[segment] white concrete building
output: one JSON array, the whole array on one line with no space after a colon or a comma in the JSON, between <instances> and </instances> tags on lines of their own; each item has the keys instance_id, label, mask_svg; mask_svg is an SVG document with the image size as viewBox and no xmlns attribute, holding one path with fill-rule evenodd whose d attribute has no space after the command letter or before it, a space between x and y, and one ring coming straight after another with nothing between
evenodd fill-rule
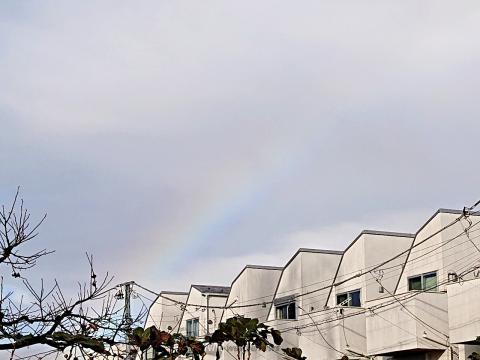
<instances>
[{"instance_id":1,"label":"white concrete building","mask_svg":"<svg viewBox=\"0 0 480 360\"><path fill-rule=\"evenodd\" d=\"M248 318L255 318L264 323L267 319L272 300L283 269L282 267L265 266L255 265L246 265L232 282L229 296L226 303L227 307L224 312L221 321L225 321L229 318L236 316L242 316ZM225 344L224 348L221 353L223 360L231 360L236 359L237 352L235 344ZM257 358L261 359L263 355L258 355L253 348L254 353L252 360ZM209 351L213 353L213 348ZM242 306L237 308L236 306Z\"/></svg>"},{"instance_id":2,"label":"white concrete building","mask_svg":"<svg viewBox=\"0 0 480 360\"><path fill-rule=\"evenodd\" d=\"M394 292L374 301L367 303L367 354L372 355L381 355L395 358L423 359L448 359L465 358L470 350L464 346L477 336L471 330L476 326L473 314L468 314L468 306L463 306L468 293L473 297L476 280L467 281L476 277L475 267L479 265L480 253L480 241L474 234L475 229L466 230L470 225L479 221L479 216L470 216L468 220L457 220L463 212L455 210L440 209L418 230L404 265L402 273ZM465 288L456 281L460 280L468 284Z\"/></svg>"},{"instance_id":3,"label":"white concrete building","mask_svg":"<svg viewBox=\"0 0 480 360\"><path fill-rule=\"evenodd\" d=\"M414 234L365 230L343 251L299 249L283 268L247 265L232 282L231 288L193 285L186 300L188 305L183 313L179 329L182 333L201 337L215 330L219 322L236 315L256 318L281 331L284 339L283 347L300 347L309 360L340 359L345 355L352 359L370 358L426 360L464 360L474 351L480 352L477 339L480 334L480 315L475 306L480 294L480 216L473 214L465 218L462 211L440 209ZM282 359L280 349L254 354L251 360ZM162 311L155 310L157 318ZM225 309L212 309L214 305ZM223 354L225 360L231 357Z\"/></svg>"},{"instance_id":4,"label":"white concrete building","mask_svg":"<svg viewBox=\"0 0 480 360\"><path fill-rule=\"evenodd\" d=\"M145 329L153 325L159 330L168 331L172 330L176 331L178 330L183 313L183 309L181 304L185 304L189 293L184 292L166 291L162 291L160 294L150 306L145 324Z\"/></svg>"},{"instance_id":5,"label":"white concrete building","mask_svg":"<svg viewBox=\"0 0 480 360\"><path fill-rule=\"evenodd\" d=\"M189 293L187 298L180 325L179 332L187 336L192 336L201 338L208 334L212 333L217 327L223 314L223 310L215 307L225 307L228 296L230 291L230 287L209 285L191 285Z\"/></svg>"},{"instance_id":6,"label":"white concrete building","mask_svg":"<svg viewBox=\"0 0 480 360\"><path fill-rule=\"evenodd\" d=\"M185 304L189 293L184 292L166 291L162 291L150 306L144 326L145 329L151 326L155 326L157 329L169 332L176 332L179 328L183 312L182 304ZM144 355L145 360L150 360L155 358L155 354L154 350L149 348Z\"/></svg>"},{"instance_id":7,"label":"white concrete building","mask_svg":"<svg viewBox=\"0 0 480 360\"><path fill-rule=\"evenodd\" d=\"M319 328L325 332L327 337L330 341L326 345L324 339L317 333L313 332L318 343L329 349L321 359L341 358L344 354L351 358L362 358L367 354L366 327L366 320L364 310L366 302L379 298L385 293L394 291L401 273L401 266L405 261L407 254L400 256L394 261L387 265L393 269L383 272L367 271L409 249L413 241L414 234L363 230L347 248L342 257L333 282L338 285L332 287L326 303L331 310L324 312L319 319L335 319L335 321L327 322ZM376 277L382 277L381 285L376 281Z\"/></svg>"},{"instance_id":8,"label":"white concrete building","mask_svg":"<svg viewBox=\"0 0 480 360\"><path fill-rule=\"evenodd\" d=\"M274 299L270 307L267 324L282 331L284 342L281 347L301 347L307 356L312 356L317 348L310 336L298 336L299 332L295 328L300 328L309 322L310 318L305 314L323 310L327 302L328 291L315 292L309 295L309 293L321 287L330 285L338 268L343 252L339 251L308 249L300 248L288 262L283 269L275 294ZM269 358L281 358L277 352L269 351L265 354ZM314 354L315 358L318 358L318 353Z\"/></svg>"},{"instance_id":9,"label":"white concrete building","mask_svg":"<svg viewBox=\"0 0 480 360\"><path fill-rule=\"evenodd\" d=\"M222 321L235 316L242 316L250 318L257 318L261 322L267 321L268 312L279 280L282 273L283 268L279 267L255 265L247 265L232 282L230 292L226 303L227 307L222 316ZM246 306L237 308L235 306Z\"/></svg>"},{"instance_id":10,"label":"white concrete building","mask_svg":"<svg viewBox=\"0 0 480 360\"><path fill-rule=\"evenodd\" d=\"M480 299L480 270L475 270L473 274L476 278L468 280L460 280L457 282L453 282L447 285L448 311L449 332L450 342L459 345L459 353L461 359L465 359L474 351L480 354L480 343L476 340L480 335L480 312L477 308L478 299Z\"/></svg>"},{"instance_id":11,"label":"white concrete building","mask_svg":"<svg viewBox=\"0 0 480 360\"><path fill-rule=\"evenodd\" d=\"M270 325L282 331L285 343L283 347L300 347L308 358L323 360L339 359L346 354L350 358L360 358L366 355L366 321L362 306L367 301L378 298L385 292L374 279L374 274L367 274L348 280L349 278L410 248L414 235L399 233L371 231L365 230L348 247L344 252L324 250L300 249L284 268L268 319ZM384 286L389 292L394 290L401 272L401 265L405 260L406 254L393 262L397 270L390 272L384 282ZM279 354L270 354L270 357L279 358Z\"/></svg>"}]
</instances>

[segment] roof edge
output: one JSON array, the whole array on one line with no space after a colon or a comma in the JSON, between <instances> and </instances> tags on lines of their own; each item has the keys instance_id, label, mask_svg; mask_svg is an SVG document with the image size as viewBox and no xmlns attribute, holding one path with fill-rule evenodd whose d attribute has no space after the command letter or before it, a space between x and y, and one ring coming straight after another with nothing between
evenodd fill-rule
<instances>
[{"instance_id":1,"label":"roof edge","mask_svg":"<svg viewBox=\"0 0 480 360\"><path fill-rule=\"evenodd\" d=\"M224 295L228 296L231 289L231 287L230 286L218 285L210 285L196 284L192 284L190 289L194 288L203 294L211 294ZM207 289L201 289L204 288L212 289L215 288L225 290L225 292L208 291Z\"/></svg>"},{"instance_id":2,"label":"roof edge","mask_svg":"<svg viewBox=\"0 0 480 360\"><path fill-rule=\"evenodd\" d=\"M342 255L343 253L343 251L337 250L319 249L307 248L299 248L297 252L297 254L301 252L321 253L327 254Z\"/></svg>"},{"instance_id":3,"label":"roof edge","mask_svg":"<svg viewBox=\"0 0 480 360\"><path fill-rule=\"evenodd\" d=\"M275 266L261 265L247 264L244 268L258 269L271 270L283 270L283 267Z\"/></svg>"},{"instance_id":4,"label":"roof edge","mask_svg":"<svg viewBox=\"0 0 480 360\"><path fill-rule=\"evenodd\" d=\"M301 252L318 253L334 255L343 255L344 251L332 250L321 249L305 248L299 248L295 253L288 261L284 267L284 269L288 267L291 263Z\"/></svg>"},{"instance_id":5,"label":"roof edge","mask_svg":"<svg viewBox=\"0 0 480 360\"><path fill-rule=\"evenodd\" d=\"M417 235L434 219L437 215L441 213L456 214L458 215L463 213L463 210L456 209L440 208L433 214L433 215L429 217L427 221L416 231L416 235Z\"/></svg>"},{"instance_id":6,"label":"roof edge","mask_svg":"<svg viewBox=\"0 0 480 360\"><path fill-rule=\"evenodd\" d=\"M166 290L168 291L161 291L160 293L161 295L165 294L172 295L186 295L190 294L188 292L174 291L170 291Z\"/></svg>"},{"instance_id":7,"label":"roof edge","mask_svg":"<svg viewBox=\"0 0 480 360\"><path fill-rule=\"evenodd\" d=\"M231 288L233 285L244 272L246 269L250 269L269 270L274 270L283 271L283 267L272 266L260 265L254 265L248 264L244 266L244 267L239 273L233 280L231 283Z\"/></svg>"},{"instance_id":8,"label":"roof edge","mask_svg":"<svg viewBox=\"0 0 480 360\"><path fill-rule=\"evenodd\" d=\"M387 236L404 237L413 238L417 235L413 233L394 232L390 231L374 230L370 230L366 229L361 231L360 235L380 235Z\"/></svg>"}]
</instances>

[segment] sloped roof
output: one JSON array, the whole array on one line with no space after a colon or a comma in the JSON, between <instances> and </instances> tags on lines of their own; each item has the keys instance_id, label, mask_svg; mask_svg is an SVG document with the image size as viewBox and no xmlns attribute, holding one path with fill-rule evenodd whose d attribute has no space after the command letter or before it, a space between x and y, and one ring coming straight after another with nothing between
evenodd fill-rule
<instances>
[{"instance_id":1,"label":"sloped roof","mask_svg":"<svg viewBox=\"0 0 480 360\"><path fill-rule=\"evenodd\" d=\"M224 294L228 295L230 291L230 287L223 286L207 285L192 285L192 288L194 288L202 293Z\"/></svg>"},{"instance_id":2,"label":"sloped roof","mask_svg":"<svg viewBox=\"0 0 480 360\"><path fill-rule=\"evenodd\" d=\"M312 253L326 254L333 255L343 255L343 251L331 250L321 249L303 248L299 248L297 251L290 259L284 267L284 269L287 268L298 255L303 252Z\"/></svg>"},{"instance_id":3,"label":"sloped roof","mask_svg":"<svg viewBox=\"0 0 480 360\"><path fill-rule=\"evenodd\" d=\"M246 265L234 279L232 282L232 286L244 272L247 269L268 270L272 270L281 271L283 270L283 267L272 266L258 265Z\"/></svg>"},{"instance_id":4,"label":"sloped roof","mask_svg":"<svg viewBox=\"0 0 480 360\"><path fill-rule=\"evenodd\" d=\"M188 292L172 291L161 291L161 295L165 294L166 295L188 295Z\"/></svg>"}]
</instances>

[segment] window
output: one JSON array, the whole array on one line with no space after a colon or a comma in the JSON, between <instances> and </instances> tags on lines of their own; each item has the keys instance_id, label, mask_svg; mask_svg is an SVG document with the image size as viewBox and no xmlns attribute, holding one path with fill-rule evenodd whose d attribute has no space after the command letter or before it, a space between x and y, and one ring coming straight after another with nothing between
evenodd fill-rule
<instances>
[{"instance_id":1,"label":"window","mask_svg":"<svg viewBox=\"0 0 480 360\"><path fill-rule=\"evenodd\" d=\"M296 319L297 314L296 313L296 304L295 300L298 295L296 294L293 294L279 298L274 299L275 315L276 319L292 319L292 320Z\"/></svg>"},{"instance_id":2,"label":"window","mask_svg":"<svg viewBox=\"0 0 480 360\"><path fill-rule=\"evenodd\" d=\"M187 337L198 337L199 335L199 319L197 318L195 319L190 319L186 321L186 333Z\"/></svg>"},{"instance_id":3,"label":"window","mask_svg":"<svg viewBox=\"0 0 480 360\"><path fill-rule=\"evenodd\" d=\"M295 303L288 303L290 304L285 304L276 306L276 319L296 319L296 310Z\"/></svg>"},{"instance_id":4,"label":"window","mask_svg":"<svg viewBox=\"0 0 480 360\"><path fill-rule=\"evenodd\" d=\"M437 272L431 272L408 278L408 290L414 290L433 291L437 291Z\"/></svg>"},{"instance_id":5,"label":"window","mask_svg":"<svg viewBox=\"0 0 480 360\"><path fill-rule=\"evenodd\" d=\"M345 306L360 307L361 305L360 294L360 290L356 290L337 295L337 305Z\"/></svg>"}]
</instances>

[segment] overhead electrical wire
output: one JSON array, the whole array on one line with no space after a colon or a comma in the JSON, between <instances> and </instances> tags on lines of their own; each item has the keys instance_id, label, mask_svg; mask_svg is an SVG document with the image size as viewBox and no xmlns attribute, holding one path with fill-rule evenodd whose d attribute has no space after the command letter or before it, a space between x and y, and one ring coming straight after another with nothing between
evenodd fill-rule
<instances>
[{"instance_id":1,"label":"overhead electrical wire","mask_svg":"<svg viewBox=\"0 0 480 360\"><path fill-rule=\"evenodd\" d=\"M351 314L343 315L346 318L363 314L369 311L375 311L389 306L396 303L396 300L388 300L366 308L360 308L360 310ZM431 291L431 289L422 290L410 291L403 294L398 294L399 300L402 301L408 301L423 293ZM469 274L477 270L479 266L471 267L471 263L466 266L462 268L467 269L458 275L464 276ZM333 321L337 321L337 319L330 320L328 319L317 323L317 325L320 325L332 322ZM301 329L302 327L295 326L288 328L278 328L278 330L283 331L300 328ZM448 279L444 281L437 284L437 286L445 285L450 282ZM304 325L303 328L310 327L314 325ZM400 298L400 296L405 296L404 298ZM478 259L474 262L478 262Z\"/></svg>"},{"instance_id":2,"label":"overhead electrical wire","mask_svg":"<svg viewBox=\"0 0 480 360\"><path fill-rule=\"evenodd\" d=\"M466 257L459 259L456 260L448 264L443 268L438 270L446 269L452 265L456 263L464 261L467 259L471 258L472 255L476 256L476 252ZM313 312L309 313L311 314L315 317L321 316L323 313L327 311L333 309L331 308L327 309L323 309ZM470 262L465 266L458 269L463 269L471 267L474 263L479 263L480 258L476 257L475 258L474 262ZM410 292L412 291L407 291L407 292L399 294L396 295L398 296L404 296L412 293ZM285 323L290 323L286 321L285 322L278 324L281 325ZM305 316L305 314L301 314L300 316ZM442 286L441 282L438 286ZM461 273L459 276L462 277ZM448 280L445 282L448 283ZM272 321L276 321L274 320L270 320ZM267 321L265 322L271 322Z\"/></svg>"},{"instance_id":3,"label":"overhead electrical wire","mask_svg":"<svg viewBox=\"0 0 480 360\"><path fill-rule=\"evenodd\" d=\"M435 251L442 250L444 251L452 249L460 245L468 242L472 240L480 237L480 235L476 236L453 246L443 249L442 248L451 241L448 240L439 245L434 243ZM456 255L463 254L467 252L470 254L466 256L468 257L475 256L475 253L471 253L469 248L464 250L445 255L444 254L444 259ZM320 301L315 299L320 299L325 300L324 296L325 294L302 298L305 304L305 300L315 300L310 302L310 304L314 304ZM387 277L382 278L386 280L390 279L398 278L398 271L392 270L383 274L392 274L394 275ZM360 280L354 283L349 283L349 288L355 288L356 285L361 285L363 281ZM260 310L256 309L255 310L242 312L242 315L245 316L249 314L258 312ZM418 260L423 258L424 256L418 256L418 257L409 260L405 263L412 263ZM423 266L432 263L436 262L435 258L430 261L426 262L421 262L419 265ZM368 286L370 283L375 281L372 275L372 278L366 279L366 285ZM415 265L410 265L410 270L415 268ZM431 251L427 253L425 255L434 253ZM465 259L465 256L461 259L457 260L458 261ZM306 314L300 314L301 317ZM448 265L450 265L456 262L455 261ZM291 293L291 291L285 293Z\"/></svg>"},{"instance_id":4,"label":"overhead electrical wire","mask_svg":"<svg viewBox=\"0 0 480 360\"><path fill-rule=\"evenodd\" d=\"M458 222L466 215L463 214L451 222L411 247L388 259L370 268L366 268L355 272L355 274L332 284L299 294L294 295L293 299L306 296L320 291L329 289L333 287L341 285L349 281L360 277L367 274L372 271L382 268L382 266L387 264L395 260L411 251L411 249L416 248L435 236L444 231ZM206 305L200 304L196 304L184 303L153 291L144 287L137 283L134 284L146 291L170 301L185 306L206 308ZM265 301L259 303L229 306L230 309L237 308L244 308L260 306L273 303L272 301ZM226 309L226 306L209 306L209 308L216 309ZM447 242L454 240L465 233L463 231L456 236ZM472 225L472 226L476 226L480 221ZM400 266L399 264L394 267ZM327 280L321 281L326 282Z\"/></svg>"},{"instance_id":5,"label":"overhead electrical wire","mask_svg":"<svg viewBox=\"0 0 480 360\"><path fill-rule=\"evenodd\" d=\"M390 268L381 268L385 265L404 255L408 256L416 252L411 250L418 247L430 239L444 231L460 221L464 218L469 222L469 226L461 233L448 240L443 242L432 250L425 253L425 247L417 251L423 251L423 254L413 259L406 259L405 263L411 261L415 261L443 247L450 242L464 234L466 234L469 241L479 250L475 243L472 240L469 233L473 232L471 228L477 225L480 221L473 225L468 216L473 214L465 211L462 215L458 217L451 222L429 236L415 244L415 243L408 249L383 262L374 266L367 271L364 269L354 275L325 287L318 288L301 294L295 295L293 299L309 295L341 285L349 281L370 273L375 280L377 280L373 274L374 271L379 270L385 270ZM140 285L135 283L139 288L175 303L182 304L181 309L185 311L190 312L185 308L188 306L193 306L201 308L206 307L205 305L190 304L186 304L154 292ZM257 306L263 306L266 304L271 304L272 301L264 302L259 303L233 306L209 306L209 308L227 309L240 308L245 308ZM378 305L353 314L347 315L348 317L371 311L373 314L376 310L389 305L385 303L382 307ZM401 301L406 301L413 297L413 296L406 297L405 299L399 300L387 290L391 296L393 296L395 302L399 303L404 306ZM318 325L323 324L315 322L309 313L307 312L308 316L311 317L313 324L319 330ZM391 269L405 266L405 264L401 264L390 267ZM480 203L478 200L473 207L468 208L470 211ZM470 270L466 273L462 273L461 276L464 276L468 273L476 269L476 268ZM269 297L268 295L260 297L263 298ZM439 286L446 282L444 282L436 285ZM418 291L413 295L418 296ZM308 287L309 285L300 287L303 288ZM295 327L292 329L299 329L299 327ZM325 282L328 280L324 280L321 282ZM327 323L331 321L322 322ZM282 331L289 331L288 329ZM429 324L423 324L426 326Z\"/></svg>"}]
</instances>

